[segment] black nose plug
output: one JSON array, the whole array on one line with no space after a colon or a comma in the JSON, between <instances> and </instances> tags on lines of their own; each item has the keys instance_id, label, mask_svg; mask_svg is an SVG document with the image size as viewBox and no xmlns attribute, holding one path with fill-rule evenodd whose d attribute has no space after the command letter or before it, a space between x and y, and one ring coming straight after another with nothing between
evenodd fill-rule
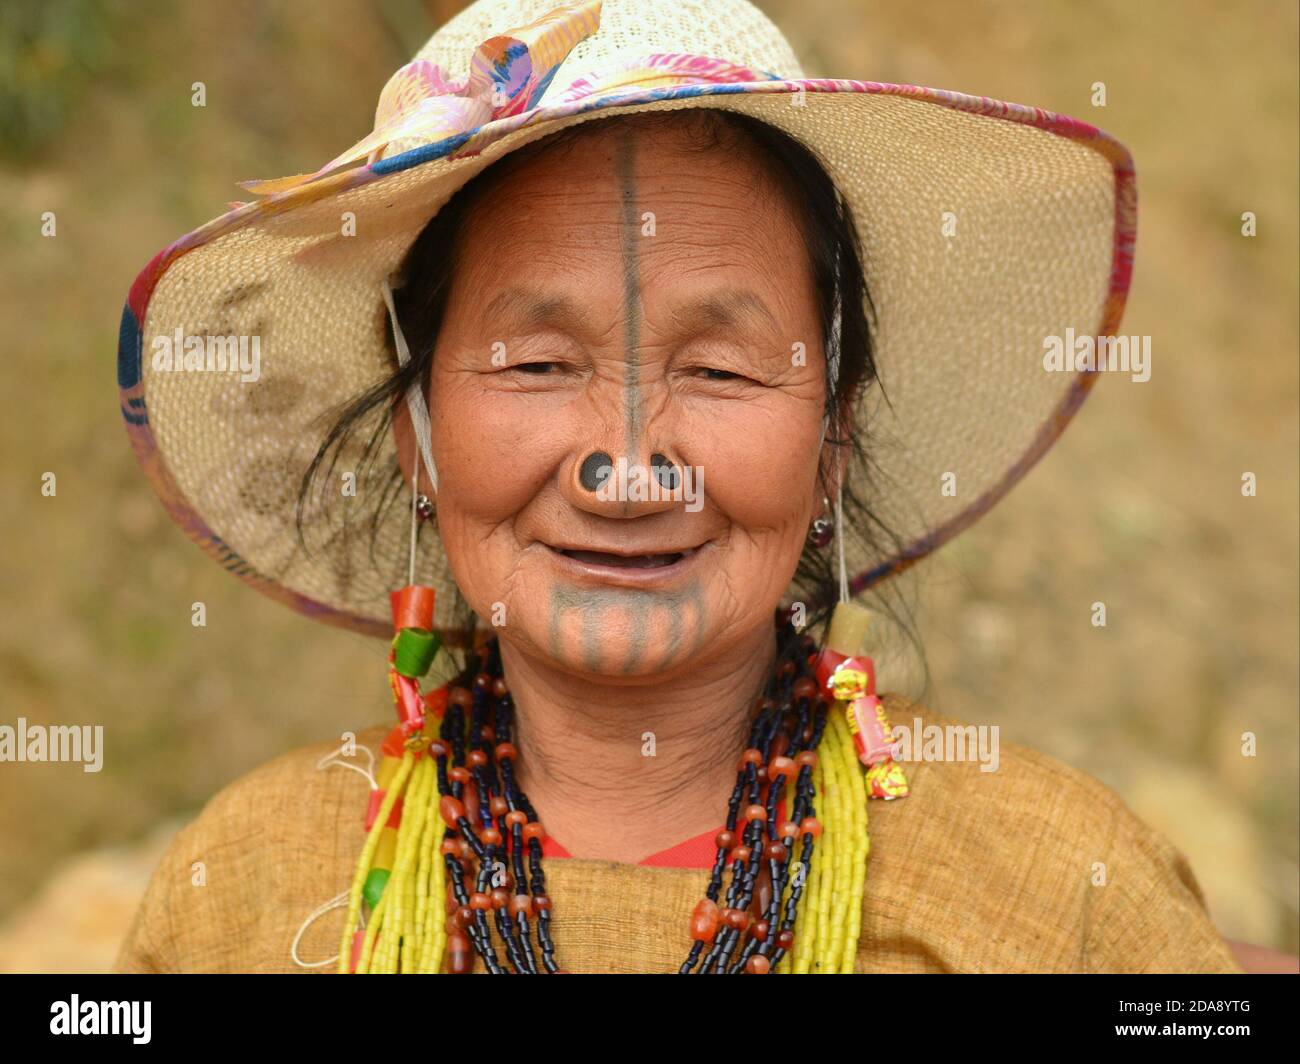
<instances>
[{"instance_id":1,"label":"black nose plug","mask_svg":"<svg viewBox=\"0 0 1300 1064\"><path fill-rule=\"evenodd\" d=\"M651 465L661 486L668 489L675 489L678 485L679 474L670 459L662 454L657 453L651 456Z\"/></svg>"},{"instance_id":2,"label":"black nose plug","mask_svg":"<svg viewBox=\"0 0 1300 1064\"><path fill-rule=\"evenodd\" d=\"M610 455L602 451L597 451L589 455L582 463L579 473L579 481L585 489L593 493L597 491L613 472L613 460Z\"/></svg>"}]
</instances>

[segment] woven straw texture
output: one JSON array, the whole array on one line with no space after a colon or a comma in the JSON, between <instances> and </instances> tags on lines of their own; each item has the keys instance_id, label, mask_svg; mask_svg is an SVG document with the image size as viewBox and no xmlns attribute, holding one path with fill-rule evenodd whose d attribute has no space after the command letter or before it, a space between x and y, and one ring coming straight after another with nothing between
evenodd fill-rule
<instances>
[{"instance_id":1,"label":"woven straw texture","mask_svg":"<svg viewBox=\"0 0 1300 1064\"><path fill-rule=\"evenodd\" d=\"M603 69L617 56L640 56L652 53L687 53L726 59L736 64L793 78L801 78L804 72L788 43L766 16L750 3L733 0L690 0L675 3L647 2L627 3L609 0L601 5L599 32L577 43L543 98L543 103L559 95L570 79L566 72ZM526 23L558 6L558 0L509 0L471 5L446 22L415 57L432 60L458 80L468 75L470 55L481 42L510 26Z\"/></svg>"},{"instance_id":2,"label":"woven straw texture","mask_svg":"<svg viewBox=\"0 0 1300 1064\"><path fill-rule=\"evenodd\" d=\"M792 80L698 86L589 100L548 109L547 102L574 80L634 55L681 52L721 58L791 80L802 75L781 33L744 0L606 0L597 31L572 49L534 113L477 133L472 154L390 146L378 171L365 166L225 215L161 252L138 279L124 317L119 369L123 411L137 454L173 517L221 564L266 592L322 620L378 634L389 631L387 593L406 582L408 509L395 504L376 534L347 515L373 501L396 463L390 439L374 468L330 521L309 509L307 553L291 534L300 479L337 407L392 371L380 284L395 273L414 238L457 188L505 153L576 122L631 112L689 107L731 108L778 126L816 150L851 206L864 241L868 287L876 313L877 358L889 405L874 388L859 406L878 473L858 487L901 540L883 553L849 536L846 555L856 591L921 557L986 511L1052 444L1097 375L1043 370L1044 337L1111 334L1118 325L1131 268L1135 195L1129 158L1121 146L1090 126L1037 110L952 93L866 82ZM155 340L181 334L260 337L261 379L243 383L237 373L165 371L151 364ZM460 78L482 40L548 10L551 0L478 3L441 29L421 53ZM441 551L426 539L416 577L439 588L439 626L449 624L451 576ZM940 491L945 473L956 474L956 496ZM344 454L338 471L357 469L359 454ZM355 236L342 233L345 218L355 217Z\"/></svg>"},{"instance_id":3,"label":"woven straw texture","mask_svg":"<svg viewBox=\"0 0 1300 1064\"><path fill-rule=\"evenodd\" d=\"M1239 972L1205 912L1200 890L1181 853L1135 817L1115 794L1093 779L1033 750L1002 743L998 772L982 773L975 762L910 764L911 793L905 800L869 803L871 844L857 972ZM175 840L158 867L117 962L124 972L299 972L289 953L296 933L313 910L348 887L362 843L368 783L355 772L314 767L334 746L325 744L291 752L227 786ZM689 915L708 882L708 870L664 868L570 858L545 861L559 961L569 971L595 973L674 972L689 951ZM335 955L344 914L336 908L311 925L298 947L301 960L311 963ZM888 716L899 723L955 724L897 696L886 696ZM359 732L358 741L378 752L386 727ZM195 861L206 864L206 886L192 885ZM1105 863L1106 886L1092 886L1095 861Z\"/></svg>"}]
</instances>

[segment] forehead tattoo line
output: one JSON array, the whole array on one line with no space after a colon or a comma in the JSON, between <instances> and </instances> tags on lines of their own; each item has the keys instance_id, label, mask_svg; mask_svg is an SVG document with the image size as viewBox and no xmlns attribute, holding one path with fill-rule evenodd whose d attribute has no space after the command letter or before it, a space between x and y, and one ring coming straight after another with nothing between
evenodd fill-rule
<instances>
[{"instance_id":1,"label":"forehead tattoo line","mask_svg":"<svg viewBox=\"0 0 1300 1064\"><path fill-rule=\"evenodd\" d=\"M621 141L617 161L617 168L623 213L622 238L622 254L625 313L625 351L626 453L630 461L635 461L639 453L639 438L641 427L639 375L639 346L641 303L637 254L640 228L637 206L634 167L634 138L627 132Z\"/></svg>"}]
</instances>

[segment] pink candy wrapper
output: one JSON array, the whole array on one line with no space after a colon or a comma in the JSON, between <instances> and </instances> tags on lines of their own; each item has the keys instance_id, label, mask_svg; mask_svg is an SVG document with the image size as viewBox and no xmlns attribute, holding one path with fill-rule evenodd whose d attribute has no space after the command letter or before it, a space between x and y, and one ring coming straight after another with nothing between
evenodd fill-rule
<instances>
[{"instance_id":1,"label":"pink candy wrapper","mask_svg":"<svg viewBox=\"0 0 1300 1064\"><path fill-rule=\"evenodd\" d=\"M846 709L846 713L850 731L853 736L859 759L864 764L870 766L893 757L894 742L890 725L884 714L881 700L873 694L854 699Z\"/></svg>"}]
</instances>

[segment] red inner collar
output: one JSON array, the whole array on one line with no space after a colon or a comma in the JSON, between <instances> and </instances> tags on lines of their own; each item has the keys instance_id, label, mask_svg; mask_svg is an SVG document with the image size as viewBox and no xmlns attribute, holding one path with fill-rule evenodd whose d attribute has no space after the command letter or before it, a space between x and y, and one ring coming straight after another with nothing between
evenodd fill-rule
<instances>
[{"instance_id":1,"label":"red inner collar","mask_svg":"<svg viewBox=\"0 0 1300 1064\"><path fill-rule=\"evenodd\" d=\"M707 869L712 869L717 855L716 836L723 830L721 826L676 844L636 862L637 866ZM543 840L542 853L544 858L571 858L572 854L557 840L548 834ZM785 800L783 796L777 803L778 824L785 819Z\"/></svg>"}]
</instances>

